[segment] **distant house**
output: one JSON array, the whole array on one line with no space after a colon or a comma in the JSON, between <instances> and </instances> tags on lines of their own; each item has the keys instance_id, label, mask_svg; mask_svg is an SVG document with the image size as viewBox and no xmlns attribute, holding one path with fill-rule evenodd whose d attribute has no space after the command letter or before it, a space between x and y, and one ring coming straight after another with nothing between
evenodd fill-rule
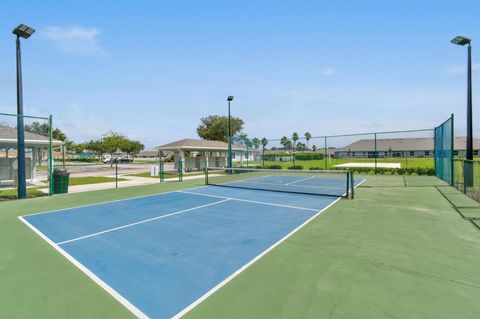
<instances>
[{"instance_id":1,"label":"distant house","mask_svg":"<svg viewBox=\"0 0 480 319\"><path fill-rule=\"evenodd\" d=\"M388 158L409 157L413 158L428 157L434 157L434 142L433 138L400 138L398 139L377 139L376 144L376 148L379 158ZM371 158L375 157L375 139L365 139L363 140L359 140L344 147L335 150L335 158ZM466 137L456 137L454 141L454 155L465 156L466 142ZM478 155L480 147L480 139L475 138L474 141L474 155Z\"/></svg>"},{"instance_id":2,"label":"distant house","mask_svg":"<svg viewBox=\"0 0 480 319\"><path fill-rule=\"evenodd\" d=\"M209 167L227 167L228 144L221 141L215 141L196 139L183 139L163 145L155 147L156 151L169 152L175 152L175 167L178 168L178 163L181 159L184 171L189 171L195 169L203 169L207 163ZM232 144L232 162L244 164L244 161L251 161L258 160L259 156L259 151L254 149L247 149L244 145L236 144Z\"/></svg>"},{"instance_id":3,"label":"distant house","mask_svg":"<svg viewBox=\"0 0 480 319\"><path fill-rule=\"evenodd\" d=\"M137 154L134 156L138 159L153 159L151 160L159 159L160 154L159 151L142 151Z\"/></svg>"}]
</instances>

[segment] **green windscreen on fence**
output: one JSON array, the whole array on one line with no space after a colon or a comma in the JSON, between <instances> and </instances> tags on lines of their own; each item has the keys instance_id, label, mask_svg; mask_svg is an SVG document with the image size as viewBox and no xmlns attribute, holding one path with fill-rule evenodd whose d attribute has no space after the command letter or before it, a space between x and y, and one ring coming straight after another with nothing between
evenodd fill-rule
<instances>
[{"instance_id":1,"label":"green windscreen on fence","mask_svg":"<svg viewBox=\"0 0 480 319\"><path fill-rule=\"evenodd\" d=\"M451 185L453 184L453 171L454 135L454 118L453 113L450 118L440 125L435 128L434 137L435 166L435 175L441 179L447 182Z\"/></svg>"}]
</instances>

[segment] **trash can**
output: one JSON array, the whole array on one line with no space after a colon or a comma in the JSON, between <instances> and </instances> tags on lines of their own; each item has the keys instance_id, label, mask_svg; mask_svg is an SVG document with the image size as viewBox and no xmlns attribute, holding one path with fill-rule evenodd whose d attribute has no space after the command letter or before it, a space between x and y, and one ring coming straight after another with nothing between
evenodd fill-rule
<instances>
[{"instance_id":1,"label":"trash can","mask_svg":"<svg viewBox=\"0 0 480 319\"><path fill-rule=\"evenodd\" d=\"M55 168L53 172L53 194L61 194L68 193L69 178L70 172L69 174L65 168Z\"/></svg>"}]
</instances>

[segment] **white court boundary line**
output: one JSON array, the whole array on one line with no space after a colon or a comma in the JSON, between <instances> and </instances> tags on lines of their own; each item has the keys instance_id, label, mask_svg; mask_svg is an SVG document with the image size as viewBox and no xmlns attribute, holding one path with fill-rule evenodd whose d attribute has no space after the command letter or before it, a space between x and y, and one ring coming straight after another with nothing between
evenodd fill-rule
<instances>
[{"instance_id":1,"label":"white court boundary line","mask_svg":"<svg viewBox=\"0 0 480 319\"><path fill-rule=\"evenodd\" d=\"M102 288L106 291L121 304L137 317L141 319L149 319L149 317L126 299L114 289L107 284L81 263L64 250L59 246L52 241L45 235L21 216L17 217L27 226L43 239L62 255L79 269Z\"/></svg>"},{"instance_id":2,"label":"white court boundary line","mask_svg":"<svg viewBox=\"0 0 480 319\"><path fill-rule=\"evenodd\" d=\"M279 207L290 208L294 209L311 211L318 212L318 209L307 208L296 206L285 205L266 202L257 201L230 197L223 196L198 193L187 191L178 191L178 192L186 194L196 195L200 196L216 198L233 200L236 201L246 202L258 204L263 205L274 206Z\"/></svg>"},{"instance_id":3,"label":"white court boundary line","mask_svg":"<svg viewBox=\"0 0 480 319\"><path fill-rule=\"evenodd\" d=\"M128 224L112 228L86 235L56 243L56 245L60 245L80 240L96 236L115 231L134 226L152 221L161 219L188 212L195 210L200 209L225 202L233 199L229 198L225 198L225 199L211 203L190 208L175 212L155 217Z\"/></svg>"},{"instance_id":4,"label":"white court boundary line","mask_svg":"<svg viewBox=\"0 0 480 319\"><path fill-rule=\"evenodd\" d=\"M25 215L20 216L22 217L26 217L45 214L61 212L78 209L79 208L89 207L94 206L120 202L150 197L163 195L170 194L178 192L178 190L172 190L174 191L162 192L158 193L133 197L119 199L107 201L88 204L70 207L47 211L34 213ZM185 188L185 190L201 188L205 188L209 186L206 185L204 186L196 186L188 188ZM92 193L97 191L91 191ZM85 193L89 193L91 192L87 192Z\"/></svg>"},{"instance_id":5,"label":"white court boundary line","mask_svg":"<svg viewBox=\"0 0 480 319\"><path fill-rule=\"evenodd\" d=\"M228 283L253 264L264 256L298 231L310 222L329 208L341 199L341 196L334 201L318 212L299 226L278 241L258 255L233 273L206 293L180 312L171 318L174 319L179 319L190 311L217 291Z\"/></svg>"},{"instance_id":6,"label":"white court boundary line","mask_svg":"<svg viewBox=\"0 0 480 319\"><path fill-rule=\"evenodd\" d=\"M285 184L283 185L289 185L299 182L315 178L317 176L310 176L312 177L305 178L298 180L293 181Z\"/></svg>"},{"instance_id":7,"label":"white court boundary line","mask_svg":"<svg viewBox=\"0 0 480 319\"><path fill-rule=\"evenodd\" d=\"M45 235L23 218L30 216L72 210L79 208L105 204L155 196L186 191L175 190L172 191L128 198L89 204L49 211L30 214L18 217L21 221L62 255L91 279L106 291L134 315L141 319L148 319L150 318L97 276L91 271L59 246L52 241ZM294 234L341 199L341 196L318 212L302 224L254 258L226 278L221 282L191 304L175 315L172 319L176 319L180 318L232 280L249 267ZM203 188L208 186L195 186L184 190L192 189ZM355 188L367 180L365 179L354 187Z\"/></svg>"}]
</instances>

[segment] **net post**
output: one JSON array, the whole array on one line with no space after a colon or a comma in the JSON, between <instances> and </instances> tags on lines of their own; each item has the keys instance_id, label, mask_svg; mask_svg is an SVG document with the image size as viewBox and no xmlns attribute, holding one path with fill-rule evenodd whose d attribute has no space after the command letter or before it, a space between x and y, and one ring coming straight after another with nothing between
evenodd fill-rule
<instances>
[{"instance_id":1,"label":"net post","mask_svg":"<svg viewBox=\"0 0 480 319\"><path fill-rule=\"evenodd\" d=\"M348 170L346 174L347 175L346 184L346 196L347 200L349 198L350 182L350 171Z\"/></svg>"},{"instance_id":2,"label":"net post","mask_svg":"<svg viewBox=\"0 0 480 319\"><path fill-rule=\"evenodd\" d=\"M53 168L54 164L53 159L53 119L52 115L49 115L49 161L48 159L49 167L49 173L48 171L49 177L49 195L53 195Z\"/></svg>"},{"instance_id":3,"label":"net post","mask_svg":"<svg viewBox=\"0 0 480 319\"><path fill-rule=\"evenodd\" d=\"M451 117L451 147L452 147L450 159L451 171L450 181L450 185L452 186L454 185L453 180L455 175L454 174L454 163L453 159L454 155L454 115L452 112Z\"/></svg>"},{"instance_id":4,"label":"net post","mask_svg":"<svg viewBox=\"0 0 480 319\"><path fill-rule=\"evenodd\" d=\"M118 162L116 162L115 165L115 188L118 189Z\"/></svg>"},{"instance_id":5,"label":"net post","mask_svg":"<svg viewBox=\"0 0 480 319\"><path fill-rule=\"evenodd\" d=\"M351 192L351 199L354 199L355 197L355 192L354 188L355 190L354 183L354 173L352 169L350 172L351 177L350 175Z\"/></svg>"}]
</instances>

